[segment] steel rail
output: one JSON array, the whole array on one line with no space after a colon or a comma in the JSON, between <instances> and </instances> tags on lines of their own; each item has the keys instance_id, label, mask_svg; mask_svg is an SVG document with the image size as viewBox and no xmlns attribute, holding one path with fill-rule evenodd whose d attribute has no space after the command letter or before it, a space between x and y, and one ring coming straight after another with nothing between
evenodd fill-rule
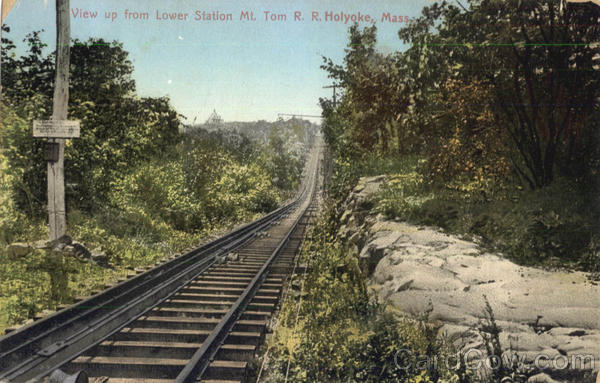
<instances>
[{"instance_id":1,"label":"steel rail","mask_svg":"<svg viewBox=\"0 0 600 383\"><path fill-rule=\"evenodd\" d=\"M232 237L215 241L207 246L204 250L188 253L186 259L176 262L179 258L166 263L135 278L79 303L43 320L36 322L11 336L6 337L0 341L0 345L10 347L0 355L2 371L0 379L11 381L25 381L33 377L38 378L47 374L50 369L63 363L117 331L173 294L215 262L218 256L233 250L252 238L257 232L263 230L286 213L287 209L261 223L234 233ZM13 338L17 335L26 341L18 343ZM13 360L18 363L4 367ZM223 241L225 247L218 248Z\"/></svg>"},{"instance_id":2,"label":"steel rail","mask_svg":"<svg viewBox=\"0 0 600 383\"><path fill-rule=\"evenodd\" d=\"M206 371L222 345L245 310L260 288L269 273L271 266L284 248L308 210L311 206L310 201L314 198L315 188L316 170L318 166L318 157L316 158L317 166L313 166L314 168L311 174L309 183L311 187L308 203L296 219L289 230L276 248L237 300L210 334L176 378L174 383L189 383L198 381ZM305 199L304 194L300 199Z\"/></svg>"},{"instance_id":3,"label":"steel rail","mask_svg":"<svg viewBox=\"0 0 600 383\"><path fill-rule=\"evenodd\" d=\"M244 225L223 236L185 254L106 290L92 297L64 309L50 316L26 326L0 339L0 380L17 382L43 378L54 369L65 363L121 329L177 292L217 261L218 257L240 247L290 212L301 202L312 183L312 175L299 194L293 201L255 221Z\"/></svg>"}]
</instances>

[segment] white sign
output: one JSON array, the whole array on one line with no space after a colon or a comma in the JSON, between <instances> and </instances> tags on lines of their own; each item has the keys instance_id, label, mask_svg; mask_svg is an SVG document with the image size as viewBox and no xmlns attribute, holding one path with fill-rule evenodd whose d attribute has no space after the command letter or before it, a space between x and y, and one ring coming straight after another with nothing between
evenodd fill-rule
<instances>
[{"instance_id":1,"label":"white sign","mask_svg":"<svg viewBox=\"0 0 600 383\"><path fill-rule=\"evenodd\" d=\"M80 122L73 120L34 120L33 125L33 136L36 137L59 138L75 138L80 136Z\"/></svg>"}]
</instances>

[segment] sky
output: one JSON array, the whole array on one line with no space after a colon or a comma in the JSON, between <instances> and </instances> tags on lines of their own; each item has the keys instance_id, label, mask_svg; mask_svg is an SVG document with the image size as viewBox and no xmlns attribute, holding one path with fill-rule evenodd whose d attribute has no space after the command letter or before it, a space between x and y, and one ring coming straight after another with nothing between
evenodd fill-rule
<instances>
[{"instance_id":1,"label":"sky","mask_svg":"<svg viewBox=\"0 0 600 383\"><path fill-rule=\"evenodd\" d=\"M333 91L322 87L332 83L320 66L324 55L341 64L348 37L348 28L353 22L341 15L340 21L327 19L326 14L372 17L378 29L378 49L385 53L406 49L396 34L405 23L382 20L383 13L388 13L402 20L420 15L421 9L436 0L305 0L299 1L275 0L167 0L71 0L71 37L85 41L92 36L122 42L133 63L138 95L155 97L168 96L175 109L190 121L204 122L215 109L225 121L277 120L278 113L320 115L319 97L331 97ZM22 41L30 31L45 29L42 38L47 45L46 54L55 49L55 9L53 0L19 0L4 21L11 29L7 37L17 44L19 51L25 49ZM196 12L230 14L231 20L214 21L196 20ZM182 13L182 20L171 20L162 16L164 12L173 14ZM240 20L242 12L253 13L255 20ZM84 18L86 12L97 12L96 18ZM372 22L362 21L360 26L369 26ZM141 19L142 13L147 13L148 19ZM284 21L278 15L287 16Z\"/></svg>"}]
</instances>

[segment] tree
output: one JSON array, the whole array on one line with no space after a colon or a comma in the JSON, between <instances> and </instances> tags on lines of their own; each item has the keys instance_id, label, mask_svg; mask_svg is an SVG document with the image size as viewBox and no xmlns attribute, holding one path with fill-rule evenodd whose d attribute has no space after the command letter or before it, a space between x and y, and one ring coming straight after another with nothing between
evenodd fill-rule
<instances>
[{"instance_id":1,"label":"tree","mask_svg":"<svg viewBox=\"0 0 600 383\"><path fill-rule=\"evenodd\" d=\"M272 177L272 183L280 189L288 191L293 189L296 185L298 176L301 172L302 164L299 158L294 158L290 153L287 147L289 140L289 132L285 132L279 127L275 126L271 130L267 147L268 153L264 161L265 165Z\"/></svg>"},{"instance_id":2,"label":"tree","mask_svg":"<svg viewBox=\"0 0 600 383\"><path fill-rule=\"evenodd\" d=\"M71 52L71 72L69 113L70 117L81 121L81 138L69 141L65 156L67 188L67 201L70 207L89 209L103 206L113 179L126 173L129 168L158 155L169 156L179 138L179 116L170 105L168 98L140 98L135 95L135 82L132 78L133 67L123 46L117 42L108 43L102 39L89 39L85 44L75 39ZM31 125L32 119L47 119L50 115L54 54L43 56L40 32L34 32L25 39L30 48L27 56L15 58L3 49L3 74L7 73L3 97L7 105ZM22 207L33 203L38 207L34 210L41 213L46 196L43 185L45 177L42 140L34 140L28 130L10 133L13 138L9 152L11 168L21 171L18 184L22 186L16 195Z\"/></svg>"},{"instance_id":3,"label":"tree","mask_svg":"<svg viewBox=\"0 0 600 383\"><path fill-rule=\"evenodd\" d=\"M422 89L435 92L450 75L467 83L478 80L493 91L493 101L487 105L498 119L498 127L511 139L511 167L523 181L533 189L550 184L558 171L560 175L581 176L589 168L592 154L584 154L582 149L594 140L594 115L598 116L598 103L600 79L596 72L600 57L600 48L592 43L600 33L600 26L597 22L600 12L593 4L569 4L562 11L558 2L548 0L535 2L484 0L470 0L467 8L462 9L444 2L425 8L421 17L399 32L400 38L414 45L406 54L407 62L414 62L417 56L421 65L411 65L411 78L418 79L419 91L415 91L417 98L425 99Z\"/></svg>"},{"instance_id":4,"label":"tree","mask_svg":"<svg viewBox=\"0 0 600 383\"><path fill-rule=\"evenodd\" d=\"M492 192L491 188L505 186L511 169L507 156L509 152L506 144L509 140L498 127L498 122L493 113L487 105L492 102L492 89L478 81L467 83L449 78L441 88L448 105L444 112L439 112L439 123L438 136L431 143L428 165L432 178L444 180L449 186L455 179L464 191L476 191L485 194Z\"/></svg>"},{"instance_id":5,"label":"tree","mask_svg":"<svg viewBox=\"0 0 600 383\"><path fill-rule=\"evenodd\" d=\"M347 48L343 66L335 64L329 59L325 58L322 68L328 72L330 78L339 83L343 90L343 96L340 103L339 111L344 110L347 118L350 122L344 133L362 151L368 151L377 150L384 153L392 151L395 146L399 150L403 145L397 122L397 116L406 110L408 103L398 63L394 55L384 55L376 51L376 26L371 26L361 31L356 23L349 30L349 44ZM332 117L335 112L331 103L327 100L320 100L326 117ZM337 134L326 130L325 135L330 141ZM325 120L326 129L333 128L334 124L332 120ZM391 140L395 135L399 139L395 141Z\"/></svg>"},{"instance_id":6,"label":"tree","mask_svg":"<svg viewBox=\"0 0 600 383\"><path fill-rule=\"evenodd\" d=\"M46 118L51 114L54 69L52 58L43 56L43 50L47 45L40 40L43 30L29 33L23 41L27 44L28 50L26 55L19 57L15 57L13 51L15 46L8 38L2 37L3 48L2 53L2 100L4 105L13 109L22 117L27 119ZM5 33L10 31L9 27L4 27Z\"/></svg>"}]
</instances>

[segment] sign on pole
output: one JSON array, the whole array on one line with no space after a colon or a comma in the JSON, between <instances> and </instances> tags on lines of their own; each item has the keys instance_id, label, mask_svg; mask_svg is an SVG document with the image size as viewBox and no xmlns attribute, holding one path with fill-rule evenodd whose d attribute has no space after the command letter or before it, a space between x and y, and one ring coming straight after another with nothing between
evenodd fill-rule
<instances>
[{"instance_id":1,"label":"sign on pole","mask_svg":"<svg viewBox=\"0 0 600 383\"><path fill-rule=\"evenodd\" d=\"M80 122L73 120L34 120L33 125L33 137L60 138L76 138L80 136Z\"/></svg>"}]
</instances>

